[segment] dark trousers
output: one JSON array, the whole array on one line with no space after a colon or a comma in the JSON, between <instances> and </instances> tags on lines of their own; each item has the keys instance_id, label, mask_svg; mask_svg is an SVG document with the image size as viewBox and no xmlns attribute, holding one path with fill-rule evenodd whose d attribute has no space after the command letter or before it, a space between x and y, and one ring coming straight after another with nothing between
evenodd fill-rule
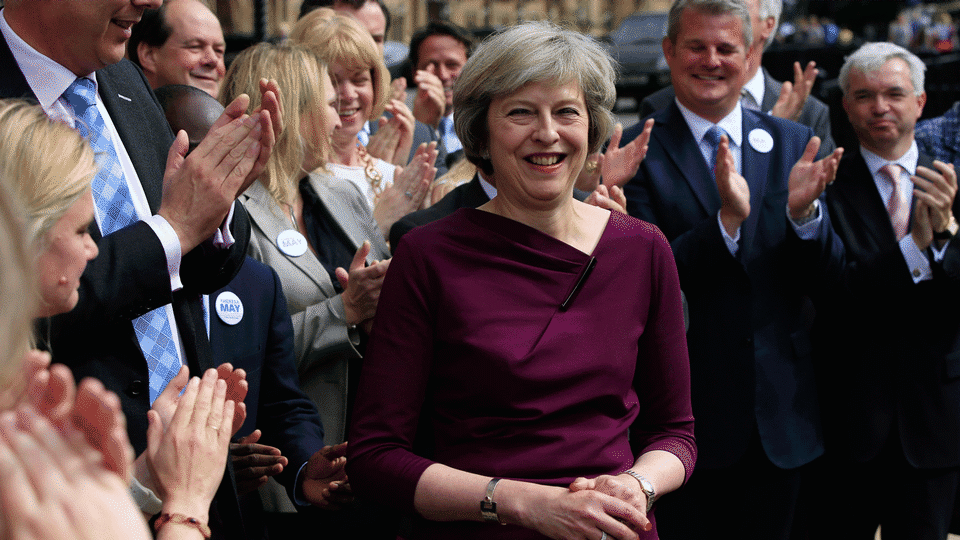
<instances>
[{"instance_id":1,"label":"dark trousers","mask_svg":"<svg viewBox=\"0 0 960 540\"><path fill-rule=\"evenodd\" d=\"M828 452L817 472L818 483L822 486L818 520L822 526L817 529L817 538L852 540L872 540L879 525L882 540L944 540L947 536L960 480L960 468L920 469L911 466L904 455L898 436L894 433L878 456L864 463L856 463L832 455Z\"/></svg>"},{"instance_id":2,"label":"dark trousers","mask_svg":"<svg viewBox=\"0 0 960 540\"><path fill-rule=\"evenodd\" d=\"M677 491L666 495L658 501L656 511L658 532L661 538L673 540L701 540L711 538L734 538L746 540L789 540L801 481L801 469L780 469L771 463L762 448L759 437L755 434L746 454L732 466L720 469L695 469L688 483Z\"/></svg>"}]
</instances>

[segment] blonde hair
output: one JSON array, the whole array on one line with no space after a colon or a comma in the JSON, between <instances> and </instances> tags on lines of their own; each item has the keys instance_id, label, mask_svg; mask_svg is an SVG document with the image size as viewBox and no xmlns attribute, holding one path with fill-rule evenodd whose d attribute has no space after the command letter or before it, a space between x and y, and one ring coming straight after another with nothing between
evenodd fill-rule
<instances>
[{"instance_id":1,"label":"blonde hair","mask_svg":"<svg viewBox=\"0 0 960 540\"><path fill-rule=\"evenodd\" d=\"M0 176L6 178L24 203L27 233L36 248L43 248L47 234L54 225L89 188L98 169L91 146L78 132L63 122L51 120L39 106L23 99L0 99Z\"/></svg>"},{"instance_id":2,"label":"blonde hair","mask_svg":"<svg viewBox=\"0 0 960 540\"><path fill-rule=\"evenodd\" d=\"M24 206L23 201L16 195L11 177L0 172L0 389L6 389L14 380L25 353L32 345L32 321L38 305L39 294L35 275L34 258L30 254L33 250L28 248L29 239L26 233L25 218L21 210Z\"/></svg>"},{"instance_id":3,"label":"blonde hair","mask_svg":"<svg viewBox=\"0 0 960 540\"><path fill-rule=\"evenodd\" d=\"M351 16L340 14L328 8L322 8L312 11L297 21L290 35L290 40L308 48L316 54L329 66L336 63L352 70L370 69L373 83L373 106L369 120L381 116L390 97L390 74L378 49L369 32L365 29Z\"/></svg>"},{"instance_id":4,"label":"blonde hair","mask_svg":"<svg viewBox=\"0 0 960 540\"><path fill-rule=\"evenodd\" d=\"M284 128L277 141L260 180L278 203L284 204L292 202L296 196L299 178L306 172L302 168L305 156L319 156L321 165L325 164L329 151L329 141L321 148L308 147L301 134L301 120L305 113L317 111L322 115L326 114L326 99L322 77L327 76L326 66L308 49L294 45L277 45L266 43L260 43L241 52L231 64L220 90L220 101L226 105L242 93L251 97L248 113L259 107L261 98L259 82L262 78L275 79L281 90L280 97L284 118Z\"/></svg>"}]
</instances>

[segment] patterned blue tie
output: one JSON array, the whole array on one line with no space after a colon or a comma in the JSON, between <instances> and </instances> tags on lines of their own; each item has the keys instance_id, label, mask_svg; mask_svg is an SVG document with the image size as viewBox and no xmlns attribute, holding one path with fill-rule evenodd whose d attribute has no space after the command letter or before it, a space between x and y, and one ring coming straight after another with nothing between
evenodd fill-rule
<instances>
[{"instance_id":1,"label":"patterned blue tie","mask_svg":"<svg viewBox=\"0 0 960 540\"><path fill-rule=\"evenodd\" d=\"M709 159L707 160L709 168L715 179L716 173L715 171L717 154L721 140L721 136L727 134L724 130L714 124L704 135L704 140L707 141L710 146Z\"/></svg>"},{"instance_id":2,"label":"patterned blue tie","mask_svg":"<svg viewBox=\"0 0 960 540\"><path fill-rule=\"evenodd\" d=\"M440 123L440 128L441 140L448 154L454 153L462 149L462 145L457 136L454 129L453 120L452 116L445 116Z\"/></svg>"},{"instance_id":3,"label":"patterned blue tie","mask_svg":"<svg viewBox=\"0 0 960 540\"><path fill-rule=\"evenodd\" d=\"M81 135L89 140L94 150L99 170L92 183L93 196L102 221L101 232L103 236L139 221L131 197L117 154L95 102L96 90L95 83L87 78L78 78L65 91L62 98L72 109L78 121L76 126ZM173 340L170 323L164 308L159 307L133 320L133 325L139 342L147 361L149 373L149 395L151 404L179 370L181 365L176 344Z\"/></svg>"}]
</instances>

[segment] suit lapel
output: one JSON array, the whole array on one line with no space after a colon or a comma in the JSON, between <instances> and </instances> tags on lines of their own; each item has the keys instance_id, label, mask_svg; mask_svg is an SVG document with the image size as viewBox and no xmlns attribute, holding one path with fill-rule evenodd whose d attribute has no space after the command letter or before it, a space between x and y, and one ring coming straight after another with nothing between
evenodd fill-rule
<instances>
[{"instance_id":1,"label":"suit lapel","mask_svg":"<svg viewBox=\"0 0 960 540\"><path fill-rule=\"evenodd\" d=\"M245 193L248 198L245 203L256 226L261 229L266 237L274 242L280 233L293 227L287 212L276 205L272 197L258 180L252 184ZM329 297L335 296L336 292L326 270L320 263L312 251L308 249L306 253L298 257L284 257L288 262L303 273L306 279L312 281Z\"/></svg>"},{"instance_id":2,"label":"suit lapel","mask_svg":"<svg viewBox=\"0 0 960 540\"><path fill-rule=\"evenodd\" d=\"M326 179L311 173L308 178L311 185L327 210L333 218L335 223L350 241L354 253L362 244L367 239L358 224L357 217L350 212L346 205L330 187ZM367 262L374 262L373 249L367 258ZM372 245L376 239L370 239Z\"/></svg>"},{"instance_id":3,"label":"suit lapel","mask_svg":"<svg viewBox=\"0 0 960 540\"><path fill-rule=\"evenodd\" d=\"M36 100L36 97L29 86L5 40L0 35L0 73L4 74L0 80L0 88L2 88L3 97L24 97Z\"/></svg>"},{"instance_id":4,"label":"suit lapel","mask_svg":"<svg viewBox=\"0 0 960 540\"><path fill-rule=\"evenodd\" d=\"M721 203L713 173L709 169L683 116L675 102L671 102L669 107L653 115L657 124L651 135L665 149L664 153L673 163L679 175L687 182L706 214L715 213L720 207Z\"/></svg>"},{"instance_id":5,"label":"suit lapel","mask_svg":"<svg viewBox=\"0 0 960 540\"><path fill-rule=\"evenodd\" d=\"M480 182L478 173L475 173L471 180L464 189L464 193L462 203L459 207L470 208L475 208L484 204L490 200L483 188Z\"/></svg>"},{"instance_id":6,"label":"suit lapel","mask_svg":"<svg viewBox=\"0 0 960 540\"><path fill-rule=\"evenodd\" d=\"M755 129L762 129L755 116L755 112L743 109L742 131L743 135L741 153L742 172L749 186L750 194L751 213L741 227L741 246L744 251L740 260L748 260L749 256L756 234L759 221L764 207L763 203L768 183L768 176L772 173L769 169L772 153L781 151L775 146L770 152L764 153L758 152L749 141L750 132Z\"/></svg>"},{"instance_id":7,"label":"suit lapel","mask_svg":"<svg viewBox=\"0 0 960 540\"><path fill-rule=\"evenodd\" d=\"M100 96L121 139L126 144L137 144L145 138L144 129L162 130L167 126L152 126L148 128L134 119L140 118L140 110L146 107L153 107L155 103L143 103L143 92L129 87L125 78L112 78L105 70L101 70L96 73ZM139 177L151 211L155 214L159 209L162 193L162 182L149 181L148 175L156 174L153 163L142 152L127 152ZM158 178L162 178L163 171L159 171Z\"/></svg>"},{"instance_id":8,"label":"suit lapel","mask_svg":"<svg viewBox=\"0 0 960 540\"><path fill-rule=\"evenodd\" d=\"M858 153L850 158L848 171L838 171L837 180L833 186L836 193L844 199L849 208L857 209L847 218L860 220L859 226L870 233L877 245L886 245L897 243L889 215L871 174L862 156Z\"/></svg>"},{"instance_id":9,"label":"suit lapel","mask_svg":"<svg viewBox=\"0 0 960 540\"><path fill-rule=\"evenodd\" d=\"M781 83L772 78L765 68L761 68L764 79L764 94L760 107L762 112L767 113L772 109L779 97L782 85Z\"/></svg>"}]
</instances>

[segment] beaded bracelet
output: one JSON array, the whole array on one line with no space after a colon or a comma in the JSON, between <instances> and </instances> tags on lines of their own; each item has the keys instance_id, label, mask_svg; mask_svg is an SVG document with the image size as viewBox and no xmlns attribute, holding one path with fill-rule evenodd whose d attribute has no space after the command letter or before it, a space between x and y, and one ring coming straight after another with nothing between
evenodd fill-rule
<instances>
[{"instance_id":1,"label":"beaded bracelet","mask_svg":"<svg viewBox=\"0 0 960 540\"><path fill-rule=\"evenodd\" d=\"M211 539L211 531L208 525L201 522L195 518L178 513L168 514L170 513L162 513L154 522L154 531L159 532L162 527L168 523L184 525L196 528L201 534L205 540Z\"/></svg>"}]
</instances>

